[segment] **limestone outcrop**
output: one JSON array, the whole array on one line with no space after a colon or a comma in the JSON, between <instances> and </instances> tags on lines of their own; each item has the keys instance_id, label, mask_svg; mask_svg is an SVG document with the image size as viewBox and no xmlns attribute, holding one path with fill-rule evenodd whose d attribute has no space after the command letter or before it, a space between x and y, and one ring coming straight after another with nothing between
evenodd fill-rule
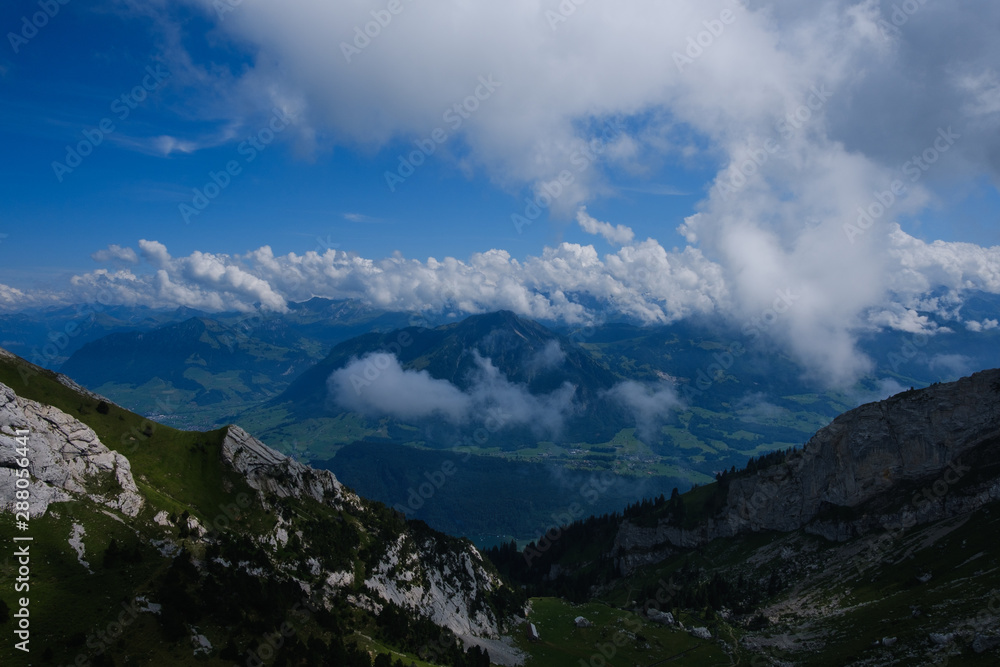
<instances>
[{"instance_id":1,"label":"limestone outcrop","mask_svg":"<svg viewBox=\"0 0 1000 667\"><path fill-rule=\"evenodd\" d=\"M67 501L78 495L83 495L131 517L137 516L144 503L133 478L129 461L122 455L107 448L92 429L73 417L53 407L20 397L8 385L0 384L0 497L5 512L15 511L18 459L28 458L30 474L29 512L32 517L44 515L51 503ZM20 444L16 438L18 429L27 432L28 455L24 458L15 451Z\"/></svg>"},{"instance_id":2,"label":"limestone outcrop","mask_svg":"<svg viewBox=\"0 0 1000 667\"><path fill-rule=\"evenodd\" d=\"M619 569L625 574L640 566L661 561L679 548L695 547L717 538L750 532L769 531L787 532L801 529L840 542L895 522L909 521L918 524L974 510L1000 497L1000 480L983 480L971 485L965 475L973 468L962 459L992 447L1000 451L1000 369L980 372L957 381L906 392L847 411L816 433L801 451L794 452L784 462L729 481L723 511L692 529L682 529L662 519L656 526L640 526L624 520L617 534L613 549ZM928 485L927 502L917 501L901 510L870 506L903 487Z\"/></svg>"},{"instance_id":3,"label":"limestone outcrop","mask_svg":"<svg viewBox=\"0 0 1000 667\"><path fill-rule=\"evenodd\" d=\"M297 497L308 496L320 502L341 502L349 500L356 505L356 496L345 489L331 472L308 467L272 449L237 426L230 425L222 444L222 457L225 462L246 478L248 484L263 496L273 494L279 497Z\"/></svg>"}]
</instances>

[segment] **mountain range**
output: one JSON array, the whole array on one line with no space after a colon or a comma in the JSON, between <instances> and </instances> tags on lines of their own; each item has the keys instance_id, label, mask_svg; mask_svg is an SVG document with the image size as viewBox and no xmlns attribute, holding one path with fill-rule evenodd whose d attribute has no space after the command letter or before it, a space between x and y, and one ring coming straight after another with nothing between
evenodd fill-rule
<instances>
[{"instance_id":1,"label":"mountain range","mask_svg":"<svg viewBox=\"0 0 1000 667\"><path fill-rule=\"evenodd\" d=\"M353 488L447 532L472 538L479 545L536 538L559 510L562 497L603 489L589 509L598 514L616 511L626 504L712 481L718 472L743 466L751 457L798 446L845 409L904 389L954 379L973 369L1000 365L1000 332L952 330L923 338L902 332L872 332L860 342L878 367L854 387L833 389L760 339L721 323L690 321L656 328L617 322L582 328L546 325L506 312L476 315L436 325L419 314L389 313L355 303L315 299L292 306L285 316L200 315L146 329L114 333L84 344L60 367L86 387L145 415L177 427L211 429L235 422L286 454L334 472ZM460 473L441 489L420 486L450 461ZM995 305L987 294L978 307L985 312Z\"/></svg>"},{"instance_id":2,"label":"mountain range","mask_svg":"<svg viewBox=\"0 0 1000 667\"><path fill-rule=\"evenodd\" d=\"M0 624L8 625L29 614L29 645L43 664L117 664L126 657L152 664L468 665L689 664L799 664L803 665L994 664L1000 656L995 610L1000 581L1000 553L995 539L1000 497L1000 369L900 394L847 411L816 432L803 448L766 454L689 491L645 498L618 511L594 516L583 498L566 497L542 538L521 548L512 541L484 552L357 494L334 475L287 458L235 425L208 432L183 432L145 419L61 376L0 351L0 497L4 497L2 539L30 536L27 601L0 590ZM20 467L29 469L27 517L14 518ZM0 572L12 584L20 566L8 558ZM442 489L451 484L452 473L440 468ZM22 656L5 644L5 662Z\"/></svg>"}]
</instances>

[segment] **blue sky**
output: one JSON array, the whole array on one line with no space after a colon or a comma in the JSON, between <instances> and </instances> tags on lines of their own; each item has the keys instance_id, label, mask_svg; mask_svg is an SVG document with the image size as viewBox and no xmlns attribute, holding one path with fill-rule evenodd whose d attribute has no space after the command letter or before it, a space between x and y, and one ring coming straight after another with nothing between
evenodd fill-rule
<instances>
[{"instance_id":1,"label":"blue sky","mask_svg":"<svg viewBox=\"0 0 1000 667\"><path fill-rule=\"evenodd\" d=\"M296 150L293 137L280 135L249 165L236 150L253 129L189 154L158 155L149 145L150 139L161 135L199 137L219 132L229 120L201 116L191 89L168 77L144 99L128 106L119 100L143 82L149 66L170 74L155 22L115 4L70 2L26 43L6 41L0 60L4 103L0 109L4 152L0 204L8 247L0 280L15 286L48 285L69 273L93 269L90 253L111 244L130 245L143 238L159 240L180 254L198 250L240 253L268 244L278 253L301 252L328 245L378 258L400 251L415 258L457 256L501 246L520 258L563 240L587 241L568 215L545 215L519 233L509 219L532 194L529 183L500 187L481 170L465 173L450 159L433 156L392 193L383 174L396 168L398 155L414 150L411 137L397 137L381 147L327 147L306 156ZM681 195L662 195L623 189L592 203L593 211L676 245L684 242L673 230L693 211L718 163L710 159L695 169L666 168L643 179L609 173L625 189L664 184ZM251 59L247 51L213 36L211 15L194 9L181 12L191 53L227 69L237 70ZM204 211L185 222L178 209L234 158L246 167ZM56 174L52 162L66 163L67 148L94 136L102 120L110 118L115 128L71 173ZM6 32L21 33L21 19L40 11L36 2L14 2L3 7L1 24ZM465 150L458 135L447 140L453 150Z\"/></svg>"},{"instance_id":2,"label":"blue sky","mask_svg":"<svg viewBox=\"0 0 1000 667\"><path fill-rule=\"evenodd\" d=\"M5 39L0 51L0 130L5 158L0 164L0 304L4 309L93 300L170 307L276 309L312 295L360 298L380 307L475 312L507 307L527 316L581 322L612 316L656 324L708 313L741 323L767 311L778 293L798 293L788 326L771 334L806 364L849 376L865 369L854 344L861 333L881 326L917 332L934 330L928 312L950 317L960 326L991 328L992 320L965 322L956 306L974 291L1000 292L1000 51L992 27L1000 18L996 3L910 3L902 14L891 2L677 1L588 2L569 11L557 1L516 0L502 5L374 0L332 4L316 0L44 1L15 1L0 10ZM409 176L399 156L423 161ZM66 147L89 151L74 167ZM387 184L386 172L407 176Z\"/></svg>"}]
</instances>

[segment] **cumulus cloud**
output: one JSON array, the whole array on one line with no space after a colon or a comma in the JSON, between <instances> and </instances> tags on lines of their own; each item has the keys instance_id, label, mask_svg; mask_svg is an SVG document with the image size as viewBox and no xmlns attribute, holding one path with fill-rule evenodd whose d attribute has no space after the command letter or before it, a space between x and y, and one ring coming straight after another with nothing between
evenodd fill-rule
<instances>
[{"instance_id":1,"label":"cumulus cloud","mask_svg":"<svg viewBox=\"0 0 1000 667\"><path fill-rule=\"evenodd\" d=\"M140 253L156 274L94 272L74 279L75 295L103 293L144 303L278 309L312 295L360 298L383 308L476 312L504 308L529 316L582 324L608 312L653 324L714 312L741 324L768 315L778 295L791 291L798 297L767 334L818 377L847 385L874 366L857 350L858 333L877 326L927 332L930 293L975 290L1000 293L1000 249L914 237L908 220L944 200L955 180L1000 182L999 41L993 38L1000 5L987 0L948 4L923 3L897 27L892 0L736 3L727 0L574 4L574 13L563 17L556 1L514 0L502 3L409 3L367 43L351 52L354 38L385 4L375 0L341 3L301 0L279 3L243 3L221 18L214 0L188 0L219 25L212 35L249 53L234 71L186 52L172 2L157 0L133 5L165 25L167 59L177 80L204 92L206 113L228 128L274 106L296 109L299 145L317 151L344 145L372 150L425 137L444 122L442 114L477 91L483 77L498 84L434 155L466 173L481 172L503 187L545 193L553 212L578 215L579 226L620 248L602 257L591 245L560 243L522 261L497 248L465 258L366 258L335 249L276 257L266 247L243 256L197 254L174 260L160 243L140 242ZM678 229L689 245L672 251L653 238L638 243L626 226L594 220L580 205L616 193L623 176L631 188L661 184L664 164L710 172L704 198ZM726 9L734 19L696 55L685 55L688 44ZM934 161L915 167L914 156L934 156Z\"/></svg>"},{"instance_id":2,"label":"cumulus cloud","mask_svg":"<svg viewBox=\"0 0 1000 667\"><path fill-rule=\"evenodd\" d=\"M328 380L328 387L335 402L345 409L371 416L389 416L405 420L419 419L440 416L458 424L466 420L472 407L472 400L448 381L433 378L427 371L404 370L395 355L384 353L374 353L365 356L332 373Z\"/></svg>"},{"instance_id":3,"label":"cumulus cloud","mask_svg":"<svg viewBox=\"0 0 1000 667\"><path fill-rule=\"evenodd\" d=\"M138 256L132 248L120 246L116 244L111 244L108 248L97 251L91 254L91 257L95 262L106 263L136 264L139 260Z\"/></svg>"},{"instance_id":4,"label":"cumulus cloud","mask_svg":"<svg viewBox=\"0 0 1000 667\"><path fill-rule=\"evenodd\" d=\"M634 237L634 233L632 229L623 225L614 226L609 223L598 221L586 213L586 208L582 207L577 214L577 222L584 231L590 234L599 235L605 238L609 243L617 245L625 245L631 243Z\"/></svg>"},{"instance_id":5,"label":"cumulus cloud","mask_svg":"<svg viewBox=\"0 0 1000 667\"><path fill-rule=\"evenodd\" d=\"M938 354L931 358L928 365L931 370L941 373L944 378L948 381L954 380L969 374L975 370L975 363L973 359L967 355L957 354Z\"/></svg>"},{"instance_id":6,"label":"cumulus cloud","mask_svg":"<svg viewBox=\"0 0 1000 667\"><path fill-rule=\"evenodd\" d=\"M961 316L962 296L971 290L1000 293L1000 247L986 248L966 243L922 242L894 226L885 230L888 247L878 268L843 264L821 232L789 250L778 238L734 226L726 246L732 248L730 267L710 260L697 247L667 250L655 239L633 242L603 256L591 245L563 243L545 248L540 255L518 260L502 249L491 249L463 260L451 257L421 261L398 256L376 260L338 249L276 255L266 246L240 256L196 251L185 257L173 257L162 242L140 240L138 264L116 270L100 269L72 277L67 290L41 294L10 290L0 304L6 311L42 303L94 302L159 307L186 306L211 312L261 309L284 312L289 301L303 301L316 296L338 299L355 298L384 309L465 315L507 309L523 316L579 325L620 317L644 324L667 324L690 317L716 316L759 332L789 352L804 368L832 384L848 385L873 367L858 351L858 336L877 328L940 335L953 330L930 319L929 314L976 332L994 327L993 319L966 323ZM560 361L559 350L551 347L532 360L539 368ZM875 284L884 273L887 288Z\"/></svg>"},{"instance_id":7,"label":"cumulus cloud","mask_svg":"<svg viewBox=\"0 0 1000 667\"><path fill-rule=\"evenodd\" d=\"M673 411L680 407L682 403L673 385L666 382L652 385L629 380L619 383L607 392L608 396L624 406L631 414L635 421L637 434L642 441L650 442L658 439L659 430L670 417Z\"/></svg>"},{"instance_id":8,"label":"cumulus cloud","mask_svg":"<svg viewBox=\"0 0 1000 667\"><path fill-rule=\"evenodd\" d=\"M25 307L30 305L30 296L21 290L4 284L0 284L0 305L11 307Z\"/></svg>"},{"instance_id":9,"label":"cumulus cloud","mask_svg":"<svg viewBox=\"0 0 1000 667\"><path fill-rule=\"evenodd\" d=\"M539 436L558 437L567 418L577 410L574 400L576 387L568 383L548 394L533 396L524 385L513 383L486 358L474 353L477 368L466 392L447 381L434 378L425 370L416 371L403 368L394 354L371 353L330 374L327 386L334 403L345 409L376 417L388 416L404 420L444 419L456 425L466 425L478 421L486 423L488 419L504 426L528 426Z\"/></svg>"},{"instance_id":10,"label":"cumulus cloud","mask_svg":"<svg viewBox=\"0 0 1000 667\"><path fill-rule=\"evenodd\" d=\"M985 319L981 321L967 321L965 324L967 329L974 332L980 332L998 328L1000 326L1000 322L996 319Z\"/></svg>"}]
</instances>

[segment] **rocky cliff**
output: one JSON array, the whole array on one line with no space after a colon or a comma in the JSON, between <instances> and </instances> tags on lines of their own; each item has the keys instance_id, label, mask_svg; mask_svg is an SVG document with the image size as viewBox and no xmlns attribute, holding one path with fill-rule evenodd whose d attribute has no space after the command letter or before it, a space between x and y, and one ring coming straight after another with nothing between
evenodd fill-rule
<instances>
[{"instance_id":1,"label":"rocky cliff","mask_svg":"<svg viewBox=\"0 0 1000 667\"><path fill-rule=\"evenodd\" d=\"M625 520L616 536L613 552L623 574L643 565L660 561L678 548L691 548L715 539L749 532L805 530L832 540L845 540L897 521L914 525L976 509L1000 495L997 479L977 479L972 462L990 450L1000 450L1000 369L984 371L954 382L908 391L879 402L866 404L840 415L782 463L727 481L723 510L694 527L679 528L666 520L645 528Z\"/></svg>"},{"instance_id":2,"label":"rocky cliff","mask_svg":"<svg viewBox=\"0 0 1000 667\"><path fill-rule=\"evenodd\" d=\"M357 496L347 491L331 472L308 467L268 447L239 427L230 425L222 444L222 459L246 479L249 485L263 495L272 494L280 498L291 497L309 497L320 502L333 501L335 505L347 499L357 506Z\"/></svg>"},{"instance_id":3,"label":"rocky cliff","mask_svg":"<svg viewBox=\"0 0 1000 667\"><path fill-rule=\"evenodd\" d=\"M404 608L412 610L451 630L459 637L500 638L504 623L484 601L487 595L503 586L498 576L485 567L481 556L471 543L454 540L448 545L442 544L442 536L424 531L404 531L370 569L364 581L365 592L353 596L357 604L377 612L385 602L390 601ZM278 498L308 497L336 508L363 515L365 510L362 500L339 482L332 473L308 467L270 448L238 427L229 426L222 445L222 459L244 477L265 503L270 494ZM334 595L356 583L354 572L326 573L326 593ZM300 533L300 538L308 544L310 536ZM287 529L279 527L284 536L287 541Z\"/></svg>"},{"instance_id":4,"label":"rocky cliff","mask_svg":"<svg viewBox=\"0 0 1000 667\"><path fill-rule=\"evenodd\" d=\"M29 463L29 512L32 518L44 515L51 503L62 502L83 496L131 517L137 516L144 503L133 478L129 459L107 448L92 429L59 409L20 397L8 385L0 384L0 498L4 512L14 512L18 459L26 458ZM22 457L15 451L19 444L15 439L18 430L27 433L28 456Z\"/></svg>"}]
</instances>

